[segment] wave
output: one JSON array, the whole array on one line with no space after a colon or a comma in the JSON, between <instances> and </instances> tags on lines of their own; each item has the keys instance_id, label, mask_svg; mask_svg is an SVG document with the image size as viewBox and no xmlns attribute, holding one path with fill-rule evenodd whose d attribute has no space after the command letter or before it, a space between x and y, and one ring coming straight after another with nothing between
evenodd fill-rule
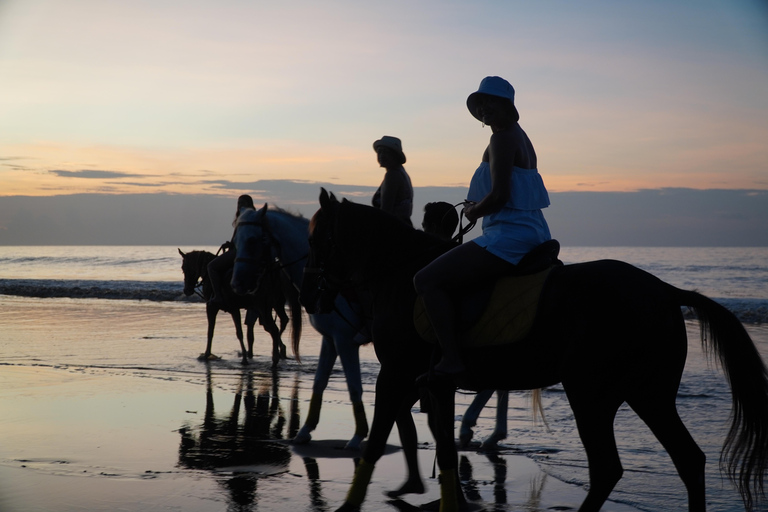
<instances>
[{"instance_id":1,"label":"wave","mask_svg":"<svg viewBox=\"0 0 768 512\"><path fill-rule=\"evenodd\" d=\"M108 280L4 279L0 279L0 295L45 298L85 298L108 299L166 301L189 301L196 302L202 300L196 296L187 297L183 295L183 286L182 282L158 281ZM760 324L768 322L768 299L751 299L713 298L735 314L741 322L749 324ZM695 315L686 308L683 308L685 319L695 319Z\"/></svg>"},{"instance_id":2,"label":"wave","mask_svg":"<svg viewBox=\"0 0 768 512\"><path fill-rule=\"evenodd\" d=\"M112 280L66 280L46 279L42 280L32 279L0 279L0 295L43 298L66 298L83 299L87 298L129 300L174 301L201 301L197 296L186 297L183 293L183 284L179 282L152 281Z\"/></svg>"}]
</instances>

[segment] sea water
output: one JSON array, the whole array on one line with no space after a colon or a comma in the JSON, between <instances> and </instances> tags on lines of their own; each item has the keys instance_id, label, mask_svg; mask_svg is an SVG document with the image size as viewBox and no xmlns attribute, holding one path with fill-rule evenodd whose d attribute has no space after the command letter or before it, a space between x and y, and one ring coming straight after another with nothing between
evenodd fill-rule
<instances>
[{"instance_id":1,"label":"sea water","mask_svg":"<svg viewBox=\"0 0 768 512\"><path fill-rule=\"evenodd\" d=\"M0 293L10 301L47 301L51 322L55 322L56 307L80 300L91 314L82 321L99 322L110 314L110 299L135 304L135 326L151 311L163 310L162 315L202 315L195 297L187 298L182 293L181 257L176 246L128 247L122 246L62 247L27 246L23 247L0 247ZM699 290L732 310L745 324L764 359L768 358L768 248L601 248L571 247L562 249L561 258L566 264L601 259L619 259L633 264L678 287ZM730 410L730 391L722 373L701 354L697 322L686 321L689 337L689 356L677 401L681 417L707 456L707 502L710 511L733 511L744 510L731 484L721 478L717 464ZM527 394L513 393L510 399L508 438L502 443L502 450L523 454L538 462L547 473L563 481L584 487L589 480L584 452L562 387L554 386L543 391L548 427L532 422ZM610 498L648 511L687 510L685 491L668 456L642 422L625 406L619 411L615 423L616 438L626 474ZM15 365L59 365L76 364L97 367L102 371L129 373L139 371L189 372L189 358L180 357L176 345L145 334L123 348L112 345L109 351L81 354L71 346L56 350L37 344L26 345L13 354L2 354ZM495 408L489 404L475 430L479 439L491 433ZM370 353L362 361L363 381L372 384L378 368ZM473 396L464 394L458 396L457 420ZM181 247L182 251L205 249L215 253L215 247ZM41 333L47 328L41 323Z\"/></svg>"}]
</instances>

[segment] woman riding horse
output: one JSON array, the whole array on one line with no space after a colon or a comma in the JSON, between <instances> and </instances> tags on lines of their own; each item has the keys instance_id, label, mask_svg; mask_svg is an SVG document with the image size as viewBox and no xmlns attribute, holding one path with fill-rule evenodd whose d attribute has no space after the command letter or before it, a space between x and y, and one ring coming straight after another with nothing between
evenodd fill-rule
<instances>
[{"instance_id":1,"label":"woman riding horse","mask_svg":"<svg viewBox=\"0 0 768 512\"><path fill-rule=\"evenodd\" d=\"M468 96L467 106L474 117L491 127L492 134L481 163L471 181L468 199L476 203L465 208L464 213L470 223L484 217L482 236L448 251L421 270L414 276L414 285L424 304L425 309L442 349L442 358L435 366L434 372L449 375L459 374L465 370L459 354L456 333L456 307L452 298L453 292L470 289L499 275L508 273L531 249L552 238L541 210L549 205L548 195L537 169L536 154L530 140L518 123L519 115L514 105L514 88L501 77L489 76L482 80L478 91Z\"/></svg>"},{"instance_id":2,"label":"woman riding horse","mask_svg":"<svg viewBox=\"0 0 768 512\"><path fill-rule=\"evenodd\" d=\"M464 389L534 389L562 383L589 461L589 489L579 512L598 512L623 474L612 425L618 410L625 402L645 422L669 454L687 490L690 512L705 512L705 457L678 415L675 402L687 355L686 327L680 307L690 307L700 320L703 347L720 362L732 390L733 412L722 454L722 464L742 495L746 510L756 510L764 498L763 484L768 466L768 371L748 333L735 316L719 304L695 292L678 289L641 270L623 262L608 260L553 267L539 298L536 317L528 335L516 342L460 349L466 371L461 381ZM374 468L383 451L398 411L413 404L417 377L428 370L434 346L423 340L414 325L415 290L407 285L418 270L450 248L450 244L408 227L376 209L346 201L338 202L323 190L320 209L312 219L310 260L317 285L315 295L331 294L351 287L368 289L374 297L373 344L382 366L376 383L375 412L368 442L341 511L359 511ZM454 433L454 385L435 378L428 386L437 398L430 404L429 423L436 442L441 488L441 512L456 511L462 498L457 480L458 462ZM318 304L328 303L329 297L315 297ZM309 299L309 290L301 289L304 302Z\"/></svg>"}]
</instances>

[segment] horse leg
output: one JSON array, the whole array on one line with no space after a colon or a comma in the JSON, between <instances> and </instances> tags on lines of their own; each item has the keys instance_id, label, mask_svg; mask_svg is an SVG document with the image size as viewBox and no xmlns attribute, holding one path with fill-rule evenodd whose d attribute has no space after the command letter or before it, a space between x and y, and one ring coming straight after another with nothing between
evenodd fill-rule
<instances>
[{"instance_id":1,"label":"horse leg","mask_svg":"<svg viewBox=\"0 0 768 512\"><path fill-rule=\"evenodd\" d=\"M305 423L294 438L292 443L299 444L303 444L308 443L311 439L311 433L317 426L319 420L323 394L328 382L331 373L337 357L336 349L330 337L322 335L321 349L316 370L310 404Z\"/></svg>"},{"instance_id":2,"label":"horse leg","mask_svg":"<svg viewBox=\"0 0 768 512\"><path fill-rule=\"evenodd\" d=\"M258 312L253 309L246 309L245 323L247 328L248 356L248 360L253 360L253 348L255 337L254 328L256 323L258 319Z\"/></svg>"},{"instance_id":3,"label":"horse leg","mask_svg":"<svg viewBox=\"0 0 768 512\"><path fill-rule=\"evenodd\" d=\"M355 432L353 436L346 445L344 449L351 449L355 450L359 449L361 441L369 434L369 428L362 399L363 388L362 387L359 357L359 346L352 342L353 337L351 336L334 336L333 340L335 350L339 357L344 371L355 420Z\"/></svg>"},{"instance_id":4,"label":"horse leg","mask_svg":"<svg viewBox=\"0 0 768 512\"><path fill-rule=\"evenodd\" d=\"M282 335L285 330L287 326L289 321L289 317L285 311L284 306L275 310L278 317L280 321L280 335ZM280 355L281 359L287 359L287 349L281 338L280 343Z\"/></svg>"},{"instance_id":5,"label":"horse leg","mask_svg":"<svg viewBox=\"0 0 768 512\"><path fill-rule=\"evenodd\" d=\"M396 419L396 423L406 463L407 471L407 476L406 480L398 489L385 492L386 496L395 499L405 494L423 494L426 490L420 473L420 469L418 461L418 442L417 433L411 410L413 404L417 401L418 397L414 389L414 393L410 399L405 401Z\"/></svg>"},{"instance_id":6,"label":"horse leg","mask_svg":"<svg viewBox=\"0 0 768 512\"><path fill-rule=\"evenodd\" d=\"M689 501L689 512L702 512L706 510L705 493L705 456L692 437L680 418L676 408L674 396L661 398L645 391L626 401L638 415L648 426L670 456L687 490Z\"/></svg>"},{"instance_id":7,"label":"horse leg","mask_svg":"<svg viewBox=\"0 0 768 512\"><path fill-rule=\"evenodd\" d=\"M615 416L623 400L615 396L606 396L605 390L593 386L585 387L574 390L570 386L565 388L576 422L578 431L588 459L590 487L586 498L578 510L582 512L598 512L624 473L618 454L613 427Z\"/></svg>"},{"instance_id":8,"label":"horse leg","mask_svg":"<svg viewBox=\"0 0 768 512\"><path fill-rule=\"evenodd\" d=\"M272 341L272 368L274 369L277 367L281 357L281 352L280 348L282 344L279 330L270 312L260 311L260 316L263 328L270 334Z\"/></svg>"},{"instance_id":9,"label":"horse leg","mask_svg":"<svg viewBox=\"0 0 768 512\"><path fill-rule=\"evenodd\" d=\"M241 314L239 309L233 309L231 313L232 318L235 325L236 333L237 338L240 344L241 350L242 360L242 364L248 364L247 352L245 347L242 327Z\"/></svg>"},{"instance_id":10,"label":"horse leg","mask_svg":"<svg viewBox=\"0 0 768 512\"><path fill-rule=\"evenodd\" d=\"M458 465L458 455L454 437L455 389L453 382L439 379L427 384L431 401L429 407L428 422L436 444L437 461L440 471L440 512L457 512L467 504L459 484Z\"/></svg>"},{"instance_id":11,"label":"horse leg","mask_svg":"<svg viewBox=\"0 0 768 512\"><path fill-rule=\"evenodd\" d=\"M374 414L369 438L360 461L357 465L351 486L347 494L345 502L336 512L348 512L359 511L366 495L368 486L376 464L383 454L386 447L387 441L399 412L406 402L405 397L409 396L411 388L408 384L408 378L403 376L400 368L396 366L382 365L376 384Z\"/></svg>"},{"instance_id":12,"label":"horse leg","mask_svg":"<svg viewBox=\"0 0 768 512\"><path fill-rule=\"evenodd\" d=\"M497 398L497 402L496 421L495 428L491 435L481 443L480 450L493 450L497 449L498 442L507 437L508 402L508 398L509 394L507 390L496 390Z\"/></svg>"},{"instance_id":13,"label":"horse leg","mask_svg":"<svg viewBox=\"0 0 768 512\"><path fill-rule=\"evenodd\" d=\"M205 352L198 357L198 360L205 361L216 358L212 353L212 343L217 314L219 310L213 303L209 302L206 305L206 311L208 323L207 334L207 343Z\"/></svg>"},{"instance_id":14,"label":"horse leg","mask_svg":"<svg viewBox=\"0 0 768 512\"><path fill-rule=\"evenodd\" d=\"M492 389L478 391L475 397L463 416L460 427L459 436L459 441L461 448L466 448L469 444L473 436L473 428L476 424L480 413L493 393Z\"/></svg>"}]
</instances>

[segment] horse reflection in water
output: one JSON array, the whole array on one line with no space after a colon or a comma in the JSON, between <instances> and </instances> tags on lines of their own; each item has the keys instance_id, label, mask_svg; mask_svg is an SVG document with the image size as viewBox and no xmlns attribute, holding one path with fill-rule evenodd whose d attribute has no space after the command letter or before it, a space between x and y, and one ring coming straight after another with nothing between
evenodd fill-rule
<instances>
[{"instance_id":1,"label":"horse reflection in water","mask_svg":"<svg viewBox=\"0 0 768 512\"><path fill-rule=\"evenodd\" d=\"M271 376L271 380L262 381L255 392L255 385L258 375L251 371L244 372L240 378L231 409L226 416L219 417L215 414L213 377L209 369L207 374L206 405L202 425L185 425L180 428L179 464L182 468L213 471L219 476L218 481L229 493L229 509L248 510L257 503L257 485L260 478L287 472L291 458L290 446L278 441L292 435L299 429L298 410L292 406L288 421L280 402L278 391L279 377L275 371ZM298 377L294 384L292 405L298 401Z\"/></svg>"}]
</instances>

